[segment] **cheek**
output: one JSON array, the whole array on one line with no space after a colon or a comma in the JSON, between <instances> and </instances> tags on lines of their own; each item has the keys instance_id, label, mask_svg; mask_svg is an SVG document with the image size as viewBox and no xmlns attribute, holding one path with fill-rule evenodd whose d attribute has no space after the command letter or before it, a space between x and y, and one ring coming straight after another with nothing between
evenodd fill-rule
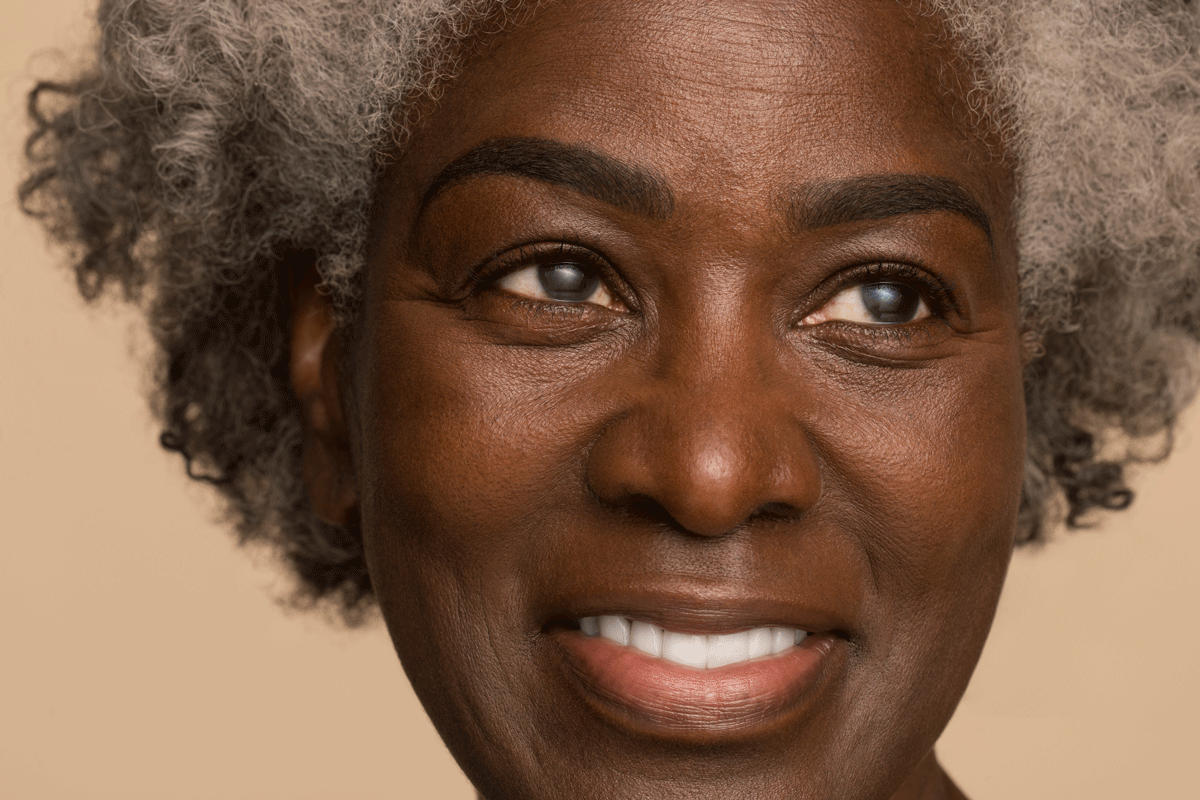
<instances>
[{"instance_id":1,"label":"cheek","mask_svg":"<svg viewBox=\"0 0 1200 800\"><path fill-rule=\"evenodd\" d=\"M368 566L388 629L406 673L442 736L460 758L491 752L497 739L507 742L506 759L521 761L524 743L537 742L540 730L530 720L546 713L543 702L520 677L528 673L530 628L527 595L537 589L538 540L528 519L548 475L559 469L552 431L514 378L519 372L496 365L497 354L455 341L435 312L414 304L388 316L376 329L361 387L362 430L369 431L360 446L362 528ZM487 734L480 733L480 720L489 720Z\"/></svg>"},{"instance_id":2,"label":"cheek","mask_svg":"<svg viewBox=\"0 0 1200 800\"><path fill-rule=\"evenodd\" d=\"M491 397L482 388L488 385L487 374L464 374L444 369L444 345L424 338L407 326L395 325L381 337L405 347L377 347L369 373L364 426L372 433L362 446L362 469L366 476L362 502L364 535L380 600L388 607L430 597L429 587L442 597L479 580L488 565L495 565L497 559L518 561L516 543L503 537L478 535L499 517L510 519L521 511L513 481L531 480L530 471L520 469L512 449L499 447L497 432L502 430L518 441L523 431L512 423L520 417L503 397Z\"/></svg>"},{"instance_id":3,"label":"cheek","mask_svg":"<svg viewBox=\"0 0 1200 800\"><path fill-rule=\"evenodd\" d=\"M914 759L938 737L965 690L990 629L1011 554L1024 465L1024 412L1019 360L998 348L991 358L958 361L902 373L867 390L846 391L847 382L839 377L843 402L825 404L809 431L825 462L825 493L812 521L815 527L836 531L863 562L866 590L860 636L853 651L852 688L838 711L850 750L896 748L879 719L902 720L906 733L898 739Z\"/></svg>"},{"instance_id":4,"label":"cheek","mask_svg":"<svg viewBox=\"0 0 1200 800\"><path fill-rule=\"evenodd\" d=\"M504 628L525 635L530 621L521 617L528 593L538 591L545 532L564 519L583 491L578 460L590 422L581 410L553 400L556 386L573 384L541 358L536 369L526 365L521 349L496 347L477 338L460 342L438 307L412 303L387 316L378 329L366 380L364 428L372 433L361 448L363 532L371 574L385 614L415 627L431 628L430 619L472 628L472 636L482 634L482 626ZM445 638L439 633L425 645L436 650Z\"/></svg>"},{"instance_id":5,"label":"cheek","mask_svg":"<svg viewBox=\"0 0 1200 800\"><path fill-rule=\"evenodd\" d=\"M864 548L875 551L884 562L897 561L947 574L957 559L973 559L1010 550L1024 466L1025 424L1023 393L1015 347L996 347L969 358L955 358L867 383L865 390L842 391L843 402L827 404L812 427L835 479L830 491L845 495L847 504L856 507L873 529L863 540ZM937 581L920 581L931 589Z\"/></svg>"},{"instance_id":6,"label":"cheek","mask_svg":"<svg viewBox=\"0 0 1200 800\"><path fill-rule=\"evenodd\" d=\"M1025 417L1019 364L1014 347L984 352L991 358L960 359L951 370L935 366L912 375L893 391L872 393L869 403L849 402L840 408L837 442L829 445L832 479L829 491L846 498L840 507L854 509L855 524L843 530L857 537L873 578L867 612L880 635L865 641L865 657L886 660L898 683L919 688L934 683L965 686L988 633L1012 551L1024 469ZM924 697L958 698L955 693L927 692Z\"/></svg>"},{"instance_id":7,"label":"cheek","mask_svg":"<svg viewBox=\"0 0 1200 800\"><path fill-rule=\"evenodd\" d=\"M915 590L941 585L968 589L968 597L987 596L990 588L998 592L1011 553L1024 468L1025 438L1023 393L1016 364L989 362L976 369L961 370L940 384L942 401L922 410L915 402L909 411L907 435L914 456L908 470L897 469L895 483L916 513L917 527L906 530L904 539L882 536L880 542L891 547L917 571L911 577ZM922 397L919 392L908 401Z\"/></svg>"}]
</instances>

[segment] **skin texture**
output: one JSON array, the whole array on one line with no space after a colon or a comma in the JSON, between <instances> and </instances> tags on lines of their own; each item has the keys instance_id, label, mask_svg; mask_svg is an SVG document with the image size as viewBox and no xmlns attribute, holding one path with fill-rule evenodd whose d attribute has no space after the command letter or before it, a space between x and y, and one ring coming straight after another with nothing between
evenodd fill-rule
<instances>
[{"instance_id":1,"label":"skin texture","mask_svg":"<svg viewBox=\"0 0 1200 800\"><path fill-rule=\"evenodd\" d=\"M1024 418L1009 175L957 121L937 79L938 53L919 45L931 30L890 3L588 1L551 3L476 51L390 168L379 189L363 316L353 341L335 334L327 302L309 281L297 288L291 374L306 418L305 475L315 509L332 523L360 518L372 580L403 667L449 747L484 797L958 798L931 751L965 688L989 629L1012 548L1024 457ZM679 631L728 632L771 623L805 628L820 656L818 677L784 705L720 718L632 710L598 695L566 651L575 618L606 613L637 616ZM884 278L920 290L928 315L894 325L847 317L837 299ZM904 184L882 214L838 212L830 186L880 177L955 186L967 205ZM529 266L581 263L607 287L584 303L529 297ZM512 167L513 151L542 153L554 168ZM587 149L570 170L561 167L564 144Z\"/></svg>"}]
</instances>

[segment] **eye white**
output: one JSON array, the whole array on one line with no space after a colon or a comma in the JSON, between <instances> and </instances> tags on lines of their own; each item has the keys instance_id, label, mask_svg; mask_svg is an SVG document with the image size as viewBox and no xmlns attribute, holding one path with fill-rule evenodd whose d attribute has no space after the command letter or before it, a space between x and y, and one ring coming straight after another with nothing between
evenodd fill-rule
<instances>
[{"instance_id":1,"label":"eye white","mask_svg":"<svg viewBox=\"0 0 1200 800\"><path fill-rule=\"evenodd\" d=\"M929 317L931 313L924 299L917 294L917 304L910 317L902 320L884 320L879 317L877 311L868 306L866 289L881 284L859 284L840 291L823 306L803 319L800 325L815 325L831 321L842 321L865 325L894 325L917 321ZM916 291L908 287L904 287L909 291ZM903 284L893 284L899 287Z\"/></svg>"},{"instance_id":2,"label":"eye white","mask_svg":"<svg viewBox=\"0 0 1200 800\"><path fill-rule=\"evenodd\" d=\"M570 304L584 303L598 305L609 308L619 308L618 304L601 279L597 280L595 286L586 297L567 299L553 296L548 292L541 273L542 265L535 265L512 272L496 282L496 287L516 295L543 301Z\"/></svg>"}]
</instances>

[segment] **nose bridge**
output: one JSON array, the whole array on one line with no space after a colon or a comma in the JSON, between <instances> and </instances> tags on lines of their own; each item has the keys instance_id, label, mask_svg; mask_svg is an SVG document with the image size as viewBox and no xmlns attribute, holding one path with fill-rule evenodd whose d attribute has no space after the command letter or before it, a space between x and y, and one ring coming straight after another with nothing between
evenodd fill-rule
<instances>
[{"instance_id":1,"label":"nose bridge","mask_svg":"<svg viewBox=\"0 0 1200 800\"><path fill-rule=\"evenodd\" d=\"M606 429L591 451L588 473L595 494L614 504L649 503L691 533L712 537L734 530L756 515L793 516L812 507L820 493L820 479L815 457L778 375L778 342L769 322L733 308L715 309L709 306L696 324L674 326L660 337L651 368L647 370L635 398Z\"/></svg>"},{"instance_id":2,"label":"nose bridge","mask_svg":"<svg viewBox=\"0 0 1200 800\"><path fill-rule=\"evenodd\" d=\"M746 463L735 473L732 460L749 458L763 436L763 427L774 427L768 417L787 411L778 407L771 382L769 362L773 359L770 337L751 329L743 320L717 320L698 335L695 330L679 337L664 336L660 347L657 377L648 395L648 414L657 417L665 433L669 431L677 446L694 451L697 468L704 467L704 474L746 475Z\"/></svg>"}]
</instances>

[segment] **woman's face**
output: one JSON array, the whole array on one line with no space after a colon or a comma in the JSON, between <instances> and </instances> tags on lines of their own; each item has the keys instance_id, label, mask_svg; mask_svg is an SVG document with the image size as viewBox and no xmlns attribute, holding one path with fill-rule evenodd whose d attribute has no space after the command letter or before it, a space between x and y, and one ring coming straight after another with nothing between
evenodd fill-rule
<instances>
[{"instance_id":1,"label":"woman's face","mask_svg":"<svg viewBox=\"0 0 1200 800\"><path fill-rule=\"evenodd\" d=\"M478 51L425 117L380 190L349 415L354 474L370 571L391 636L416 692L467 774L487 797L885 797L928 790L927 755L960 698L987 634L1010 554L1022 476L1024 433L1015 269L1006 175L965 130L936 79L943 60L922 38L931 32L889 2L734 2L585 0L553 3ZM637 646L618 644L627 624Z\"/></svg>"}]
</instances>

